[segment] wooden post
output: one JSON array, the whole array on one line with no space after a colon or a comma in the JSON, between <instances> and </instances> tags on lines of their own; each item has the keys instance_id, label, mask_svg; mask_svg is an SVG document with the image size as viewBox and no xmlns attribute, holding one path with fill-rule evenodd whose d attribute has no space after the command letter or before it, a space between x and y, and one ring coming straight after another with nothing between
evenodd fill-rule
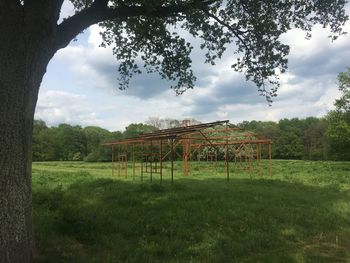
<instances>
[{"instance_id":1,"label":"wooden post","mask_svg":"<svg viewBox=\"0 0 350 263\"><path fill-rule=\"evenodd\" d=\"M174 141L172 138L171 141L172 139L171 144L171 155L170 153L171 159L171 182L173 185L173 181L174 165L173 161L174 157Z\"/></svg>"},{"instance_id":2,"label":"wooden post","mask_svg":"<svg viewBox=\"0 0 350 263\"><path fill-rule=\"evenodd\" d=\"M234 164L232 165L233 167L233 171L234 173L237 169L238 172L237 161L236 151L234 149Z\"/></svg>"},{"instance_id":3,"label":"wooden post","mask_svg":"<svg viewBox=\"0 0 350 263\"><path fill-rule=\"evenodd\" d=\"M247 155L247 154L246 152L245 159L245 163L246 167L245 165L245 170L248 175L249 171L249 159Z\"/></svg>"},{"instance_id":4,"label":"wooden post","mask_svg":"<svg viewBox=\"0 0 350 263\"><path fill-rule=\"evenodd\" d=\"M184 176L188 176L189 172L189 163L190 145L190 139L187 137L185 137L182 141L183 154L182 158L183 164L183 172Z\"/></svg>"},{"instance_id":5,"label":"wooden post","mask_svg":"<svg viewBox=\"0 0 350 263\"><path fill-rule=\"evenodd\" d=\"M162 140L160 140L160 155L159 159L160 165L160 184L162 184Z\"/></svg>"},{"instance_id":6,"label":"wooden post","mask_svg":"<svg viewBox=\"0 0 350 263\"><path fill-rule=\"evenodd\" d=\"M198 150L198 154L197 159L198 157L198 164L200 162L201 156L201 146L199 146Z\"/></svg>"},{"instance_id":7,"label":"wooden post","mask_svg":"<svg viewBox=\"0 0 350 263\"><path fill-rule=\"evenodd\" d=\"M272 150L271 143L269 143L269 159L270 173L270 178L272 175Z\"/></svg>"},{"instance_id":8,"label":"wooden post","mask_svg":"<svg viewBox=\"0 0 350 263\"><path fill-rule=\"evenodd\" d=\"M127 178L127 174L128 164L128 148L126 143L125 146L125 178Z\"/></svg>"},{"instance_id":9,"label":"wooden post","mask_svg":"<svg viewBox=\"0 0 350 263\"><path fill-rule=\"evenodd\" d=\"M197 171L201 170L200 169L201 162L200 164L201 158L201 147L202 149L201 144L198 149L198 154L197 158L198 158L197 164L197 168L198 170Z\"/></svg>"},{"instance_id":10,"label":"wooden post","mask_svg":"<svg viewBox=\"0 0 350 263\"><path fill-rule=\"evenodd\" d=\"M119 143L118 148L118 176L120 176L120 153L121 147Z\"/></svg>"},{"instance_id":11,"label":"wooden post","mask_svg":"<svg viewBox=\"0 0 350 263\"><path fill-rule=\"evenodd\" d=\"M112 176L114 176L114 146L112 143L112 154L111 152L112 156Z\"/></svg>"},{"instance_id":12,"label":"wooden post","mask_svg":"<svg viewBox=\"0 0 350 263\"><path fill-rule=\"evenodd\" d=\"M261 151L261 144L260 143L258 144L259 148L258 146L259 154L259 171L261 177L262 175L262 169L261 156L262 158Z\"/></svg>"},{"instance_id":13,"label":"wooden post","mask_svg":"<svg viewBox=\"0 0 350 263\"><path fill-rule=\"evenodd\" d=\"M135 146L133 143L132 148L132 154L133 168L133 180L135 180L135 151L134 150Z\"/></svg>"},{"instance_id":14,"label":"wooden post","mask_svg":"<svg viewBox=\"0 0 350 263\"><path fill-rule=\"evenodd\" d=\"M143 164L144 150L144 144L142 141L141 159L141 180L143 183Z\"/></svg>"},{"instance_id":15,"label":"wooden post","mask_svg":"<svg viewBox=\"0 0 350 263\"><path fill-rule=\"evenodd\" d=\"M244 167L242 163L242 155L241 157L242 152L240 152L240 169L243 174L244 170ZM245 165L245 164L244 163L244 165Z\"/></svg>"},{"instance_id":16,"label":"wooden post","mask_svg":"<svg viewBox=\"0 0 350 263\"><path fill-rule=\"evenodd\" d=\"M226 140L225 155L225 159L226 171L227 181L229 181L229 163L228 148L228 125L226 122Z\"/></svg>"},{"instance_id":17,"label":"wooden post","mask_svg":"<svg viewBox=\"0 0 350 263\"><path fill-rule=\"evenodd\" d=\"M151 139L150 146L151 153L150 164L150 182L152 182L152 168L153 170L152 163L153 154L152 147L152 141Z\"/></svg>"},{"instance_id":18,"label":"wooden post","mask_svg":"<svg viewBox=\"0 0 350 263\"><path fill-rule=\"evenodd\" d=\"M246 152L246 157L245 155L246 165L246 172L249 173L250 179L252 179L251 166L250 156L248 156L247 150Z\"/></svg>"},{"instance_id":19,"label":"wooden post","mask_svg":"<svg viewBox=\"0 0 350 263\"><path fill-rule=\"evenodd\" d=\"M248 145L250 145L249 158L249 170L250 176L252 179L252 175L253 169L252 171L253 167L252 169L254 155L253 154L253 149L251 144Z\"/></svg>"}]
</instances>

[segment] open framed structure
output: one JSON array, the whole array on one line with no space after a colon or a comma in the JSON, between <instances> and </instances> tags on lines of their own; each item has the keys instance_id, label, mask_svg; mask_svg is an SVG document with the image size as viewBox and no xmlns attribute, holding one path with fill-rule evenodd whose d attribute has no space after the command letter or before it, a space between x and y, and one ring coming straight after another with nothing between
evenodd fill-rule
<instances>
[{"instance_id":1,"label":"open framed structure","mask_svg":"<svg viewBox=\"0 0 350 263\"><path fill-rule=\"evenodd\" d=\"M146 173L152 182L155 175L159 175L160 182L162 182L166 170L170 177L172 184L174 180L174 160L182 160L182 174L187 177L191 172L191 166L193 162L199 163L203 162L214 164L218 162L224 162L225 172L228 181L232 172L230 166L234 167L235 172L244 171L250 175L256 174L263 175L263 165L266 165L266 160L268 160L268 172L270 176L272 175L271 140L259 136L251 132L247 132L240 128L229 124L228 120L214 122L195 125L189 125L189 121L184 121L182 127L159 130L149 133L142 134L136 137L110 142L103 143L102 145L111 147L112 151L111 157L112 163L112 175L124 176L127 177L131 169L133 178L138 174L143 182ZM196 165L197 169L202 166Z\"/></svg>"}]
</instances>

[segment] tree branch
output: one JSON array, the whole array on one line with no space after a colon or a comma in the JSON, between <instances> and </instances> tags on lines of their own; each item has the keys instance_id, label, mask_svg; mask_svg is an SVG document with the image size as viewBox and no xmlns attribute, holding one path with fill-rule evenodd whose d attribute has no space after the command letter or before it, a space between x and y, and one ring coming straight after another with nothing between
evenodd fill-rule
<instances>
[{"instance_id":1,"label":"tree branch","mask_svg":"<svg viewBox=\"0 0 350 263\"><path fill-rule=\"evenodd\" d=\"M244 34L245 32L233 27L216 16L208 11L206 11L206 14L210 17L214 19L216 21L221 25L225 27L236 36L239 40L244 46L247 50L251 50L250 49L247 45L243 38L242 38L240 34Z\"/></svg>"},{"instance_id":2,"label":"tree branch","mask_svg":"<svg viewBox=\"0 0 350 263\"><path fill-rule=\"evenodd\" d=\"M107 5L108 1L104 0L95 0L91 6L83 10L79 13L63 21L58 27L58 31L55 46L57 50L68 45L73 38L82 31L92 25L97 23L109 20L123 20L129 17L144 16L166 17L187 12L194 9L199 10L206 8L210 5L218 1L219 0L208 0L204 1L200 0L193 0L191 3L164 6L160 6L150 9L143 6L124 6L113 8L109 8Z\"/></svg>"}]
</instances>

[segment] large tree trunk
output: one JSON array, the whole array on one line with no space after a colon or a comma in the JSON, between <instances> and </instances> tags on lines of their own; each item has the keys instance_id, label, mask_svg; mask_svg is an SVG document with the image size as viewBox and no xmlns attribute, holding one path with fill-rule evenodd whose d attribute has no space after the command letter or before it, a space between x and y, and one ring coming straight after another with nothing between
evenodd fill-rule
<instances>
[{"instance_id":1,"label":"large tree trunk","mask_svg":"<svg viewBox=\"0 0 350 263\"><path fill-rule=\"evenodd\" d=\"M8 70L4 69L1 62L0 71L1 72L0 81L0 187L0 262L30 262L32 257L32 250L31 183L31 135L33 118L32 107L24 97L25 89L19 78L21 77L19 72L13 72L9 74ZM9 68L15 69L12 65ZM7 75L6 79L2 78Z\"/></svg>"},{"instance_id":2,"label":"large tree trunk","mask_svg":"<svg viewBox=\"0 0 350 263\"><path fill-rule=\"evenodd\" d=\"M0 262L32 262L32 209L31 186L31 148L33 119L40 84L48 63L54 53L48 51L49 41L32 37L22 29L20 20L10 16L8 22L0 33L1 37L0 60Z\"/></svg>"},{"instance_id":3,"label":"large tree trunk","mask_svg":"<svg viewBox=\"0 0 350 263\"><path fill-rule=\"evenodd\" d=\"M28 65L22 60L12 54L1 54L0 77L0 177L0 262L30 262L32 257L32 218L31 187L31 153L32 128L35 108L40 82L45 72L46 62L42 62L43 65Z\"/></svg>"}]
</instances>

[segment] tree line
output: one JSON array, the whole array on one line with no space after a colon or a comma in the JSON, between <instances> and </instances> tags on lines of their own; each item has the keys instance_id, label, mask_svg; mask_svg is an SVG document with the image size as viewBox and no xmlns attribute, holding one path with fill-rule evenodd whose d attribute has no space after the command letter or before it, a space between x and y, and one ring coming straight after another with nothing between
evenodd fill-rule
<instances>
[{"instance_id":1,"label":"tree line","mask_svg":"<svg viewBox=\"0 0 350 263\"><path fill-rule=\"evenodd\" d=\"M328 160L350 160L350 146L349 135L344 130L344 123L339 120L336 112L331 112L326 117L322 118L311 117L304 119L295 118L291 119L283 119L277 122L267 121L245 121L236 125L248 131L251 131L257 134L270 139L273 141L273 150L272 154L273 158L282 159ZM110 161L111 155L111 151L110 147L103 147L100 143L134 137L141 133L149 132L159 129L151 125L140 123L131 124L125 128L125 131L121 131L111 132L105 129L94 126L83 127L66 124L61 124L56 127L48 127L43 120L36 120L34 123L33 140L33 161L86 161L90 162L97 161Z\"/></svg>"}]
</instances>

